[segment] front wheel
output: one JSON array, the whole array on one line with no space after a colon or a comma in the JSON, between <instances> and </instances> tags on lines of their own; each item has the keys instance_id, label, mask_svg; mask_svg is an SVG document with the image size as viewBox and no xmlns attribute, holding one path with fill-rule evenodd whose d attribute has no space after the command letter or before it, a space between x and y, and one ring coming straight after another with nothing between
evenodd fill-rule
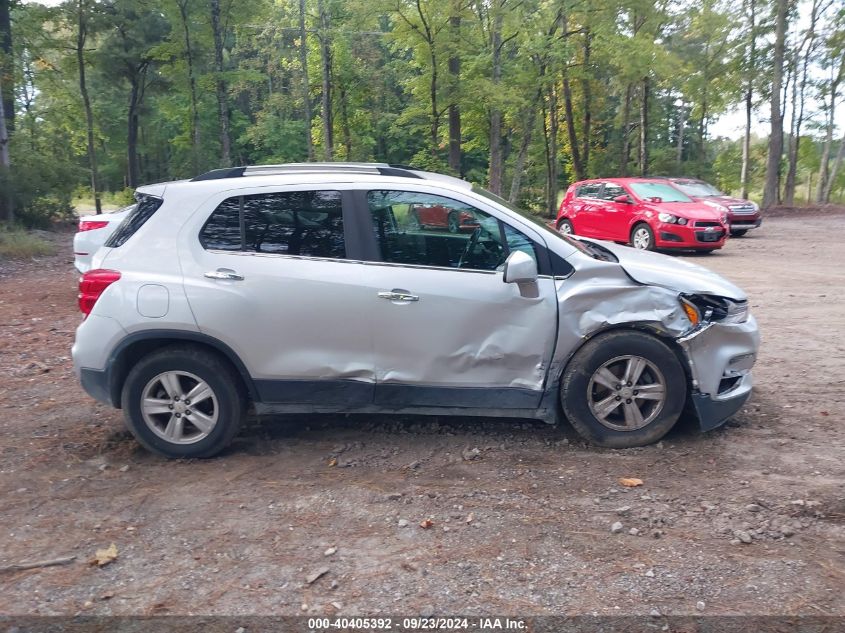
<instances>
[{"instance_id":1,"label":"front wheel","mask_svg":"<svg viewBox=\"0 0 845 633\"><path fill-rule=\"evenodd\" d=\"M122 390L122 406L127 426L139 442L150 451L169 458L204 458L213 456L225 448L236 434L245 411L245 398L242 390L240 378L227 362L214 354L200 348L176 346L158 350L141 359L130 371Z\"/></svg>"},{"instance_id":2,"label":"front wheel","mask_svg":"<svg viewBox=\"0 0 845 633\"><path fill-rule=\"evenodd\" d=\"M634 248L642 250L654 250L655 246L655 242L654 235L650 227L644 223L639 223L632 229L630 237L630 243Z\"/></svg>"},{"instance_id":3,"label":"front wheel","mask_svg":"<svg viewBox=\"0 0 845 633\"><path fill-rule=\"evenodd\" d=\"M650 335L633 331L619 331L600 335L588 342L573 356L562 376L560 397L564 414L578 433L592 443L609 448L627 448L646 445L658 441L674 426L681 414L686 400L687 386L684 370L675 354L665 343Z\"/></svg>"},{"instance_id":4,"label":"front wheel","mask_svg":"<svg viewBox=\"0 0 845 633\"><path fill-rule=\"evenodd\" d=\"M734 237L741 237L745 235L748 231L747 229L742 229L744 230L732 230L730 231L730 235Z\"/></svg>"}]
</instances>

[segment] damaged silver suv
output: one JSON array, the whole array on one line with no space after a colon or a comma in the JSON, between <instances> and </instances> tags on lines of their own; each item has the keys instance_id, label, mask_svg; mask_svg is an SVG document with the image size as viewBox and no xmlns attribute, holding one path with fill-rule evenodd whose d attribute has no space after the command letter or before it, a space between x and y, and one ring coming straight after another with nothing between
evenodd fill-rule
<instances>
[{"instance_id":1,"label":"damaged silver suv","mask_svg":"<svg viewBox=\"0 0 845 633\"><path fill-rule=\"evenodd\" d=\"M726 280L694 264L603 242L565 237L488 192L451 177L387 164L303 164L219 169L187 181L145 186L137 191L138 204L94 258L92 269L81 276L79 302L85 317L76 334L72 358L83 387L95 399L123 409L128 427L144 447L168 457L210 457L229 444L249 406L258 414L344 411L528 417L553 423L565 417L582 436L599 445L618 448L645 445L664 437L686 409L707 431L737 412L750 394L759 336L744 293ZM432 224L433 209L444 221Z\"/></svg>"}]
</instances>

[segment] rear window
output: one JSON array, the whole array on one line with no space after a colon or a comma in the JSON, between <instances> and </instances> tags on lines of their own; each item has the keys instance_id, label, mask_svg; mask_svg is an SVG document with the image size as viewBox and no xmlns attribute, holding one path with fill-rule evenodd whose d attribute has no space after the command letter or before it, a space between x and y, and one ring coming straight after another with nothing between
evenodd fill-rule
<instances>
[{"instance_id":1,"label":"rear window","mask_svg":"<svg viewBox=\"0 0 845 633\"><path fill-rule=\"evenodd\" d=\"M339 191L297 191L239 196L224 200L213 212L200 232L199 239L204 248L212 250L241 251L342 259L346 257L344 238L341 195Z\"/></svg>"},{"instance_id":2,"label":"rear window","mask_svg":"<svg viewBox=\"0 0 845 633\"><path fill-rule=\"evenodd\" d=\"M140 229L159 208L164 203L162 199L150 196L144 196L139 198L138 202L134 209L126 217L106 242L104 246L113 248L120 247Z\"/></svg>"}]
</instances>

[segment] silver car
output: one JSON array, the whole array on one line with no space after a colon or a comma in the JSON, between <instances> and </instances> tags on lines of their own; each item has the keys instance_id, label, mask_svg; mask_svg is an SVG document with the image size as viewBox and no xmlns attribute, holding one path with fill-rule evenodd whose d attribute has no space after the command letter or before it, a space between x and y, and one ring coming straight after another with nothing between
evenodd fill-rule
<instances>
[{"instance_id":1,"label":"silver car","mask_svg":"<svg viewBox=\"0 0 845 633\"><path fill-rule=\"evenodd\" d=\"M141 187L137 206L93 258L93 268L80 279L80 307L85 316L73 347L74 366L84 388L97 400L123 409L127 426L144 447L168 457L211 457L232 440L245 413L368 412L524 417L555 423L565 418L583 437L602 446L620 448L649 444L665 436L686 409L697 417L703 430L716 427L736 412L750 395L759 335L744 292L720 276L691 263L598 241L565 237L485 190L447 176L387 164L304 164L219 169L189 181ZM466 219L466 232L419 226L411 209L440 209Z\"/></svg>"}]
</instances>

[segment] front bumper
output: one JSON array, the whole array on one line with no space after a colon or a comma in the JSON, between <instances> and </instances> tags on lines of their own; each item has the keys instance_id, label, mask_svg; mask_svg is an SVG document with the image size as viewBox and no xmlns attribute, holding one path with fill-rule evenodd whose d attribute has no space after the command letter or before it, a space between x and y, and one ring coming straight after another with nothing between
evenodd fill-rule
<instances>
[{"instance_id":1,"label":"front bumper","mask_svg":"<svg viewBox=\"0 0 845 633\"><path fill-rule=\"evenodd\" d=\"M760 227L762 223L762 218L758 216L738 215L729 217L730 231L748 230Z\"/></svg>"},{"instance_id":2,"label":"front bumper","mask_svg":"<svg viewBox=\"0 0 845 633\"><path fill-rule=\"evenodd\" d=\"M702 430L709 430L720 425L736 413L749 398L753 384L751 370L756 360L760 341L756 320L750 315L745 323L735 324L707 323L678 340L685 353L692 381L691 399L697 413Z\"/></svg>"},{"instance_id":3,"label":"front bumper","mask_svg":"<svg viewBox=\"0 0 845 633\"><path fill-rule=\"evenodd\" d=\"M653 232L655 236L655 247L662 249L678 248L683 249L717 249L724 246L728 232L727 228L723 225L715 226L697 226L695 220L686 225L680 225L673 223L658 222Z\"/></svg>"}]
</instances>

